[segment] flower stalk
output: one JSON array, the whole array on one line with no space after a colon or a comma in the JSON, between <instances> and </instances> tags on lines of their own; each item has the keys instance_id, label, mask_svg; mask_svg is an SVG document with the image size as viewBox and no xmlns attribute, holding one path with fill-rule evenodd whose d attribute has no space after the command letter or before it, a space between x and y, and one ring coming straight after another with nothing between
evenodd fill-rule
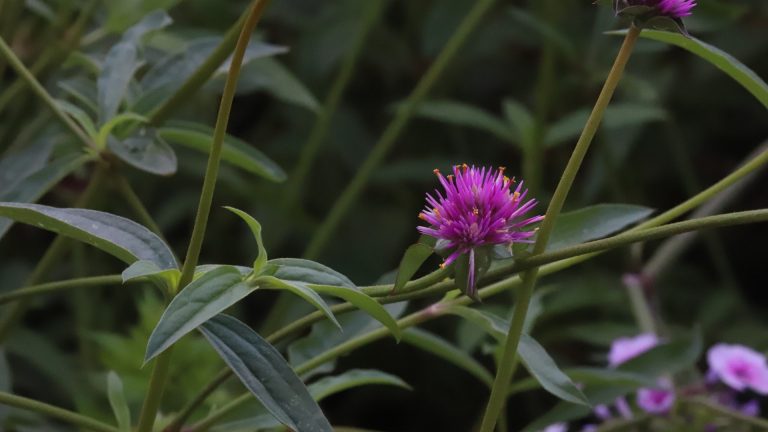
<instances>
[{"instance_id":1,"label":"flower stalk","mask_svg":"<svg viewBox=\"0 0 768 432\"><path fill-rule=\"evenodd\" d=\"M559 215L581 165L616 89L641 31L638 27L631 26L628 32L591 114L559 182L541 225L533 250L533 255L541 254L545 251L556 220ZM534 267L521 276L523 285L516 300L512 322L502 351L502 355L490 397L479 432L489 432L493 431L505 401L519 341L539 271L538 267Z\"/></svg>"}]
</instances>

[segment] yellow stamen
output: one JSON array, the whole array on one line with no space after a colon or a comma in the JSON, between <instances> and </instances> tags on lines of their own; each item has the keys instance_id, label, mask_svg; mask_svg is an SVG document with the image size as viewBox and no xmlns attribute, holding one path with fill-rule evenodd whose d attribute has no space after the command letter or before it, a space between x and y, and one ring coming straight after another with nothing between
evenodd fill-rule
<instances>
[{"instance_id":1,"label":"yellow stamen","mask_svg":"<svg viewBox=\"0 0 768 432\"><path fill-rule=\"evenodd\" d=\"M438 176L442 175L441 174L439 170L439 168L438 170L437 168L433 170L433 173Z\"/></svg>"},{"instance_id":2,"label":"yellow stamen","mask_svg":"<svg viewBox=\"0 0 768 432\"><path fill-rule=\"evenodd\" d=\"M427 220L426 217L427 216L423 213L419 213L418 218L425 221Z\"/></svg>"},{"instance_id":3,"label":"yellow stamen","mask_svg":"<svg viewBox=\"0 0 768 432\"><path fill-rule=\"evenodd\" d=\"M445 269L446 265L444 262L439 265L439 266L441 269Z\"/></svg>"},{"instance_id":4,"label":"yellow stamen","mask_svg":"<svg viewBox=\"0 0 768 432\"><path fill-rule=\"evenodd\" d=\"M473 208L473 213L474 215L478 215L479 214L479 210L477 208Z\"/></svg>"},{"instance_id":5,"label":"yellow stamen","mask_svg":"<svg viewBox=\"0 0 768 432\"><path fill-rule=\"evenodd\" d=\"M512 200L515 201L519 200L520 196L520 193L516 191L513 194Z\"/></svg>"},{"instance_id":6,"label":"yellow stamen","mask_svg":"<svg viewBox=\"0 0 768 432\"><path fill-rule=\"evenodd\" d=\"M502 173L506 170L506 167L502 166L499 166L498 168L499 172L503 172Z\"/></svg>"}]
</instances>

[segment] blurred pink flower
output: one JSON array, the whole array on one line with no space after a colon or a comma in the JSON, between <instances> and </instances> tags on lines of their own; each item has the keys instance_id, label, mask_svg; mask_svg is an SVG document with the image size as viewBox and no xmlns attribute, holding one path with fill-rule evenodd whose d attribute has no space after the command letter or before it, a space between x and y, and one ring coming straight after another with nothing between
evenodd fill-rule
<instances>
[{"instance_id":1,"label":"blurred pink flower","mask_svg":"<svg viewBox=\"0 0 768 432\"><path fill-rule=\"evenodd\" d=\"M764 395L768 394L768 367L765 356L747 347L739 345L717 344L709 349L707 357L711 373L728 386L738 391L749 389Z\"/></svg>"},{"instance_id":2,"label":"blurred pink flower","mask_svg":"<svg viewBox=\"0 0 768 432\"><path fill-rule=\"evenodd\" d=\"M608 356L609 367L615 367L649 350L658 344L658 338L653 333L646 333L633 337L629 337L619 338L613 341Z\"/></svg>"},{"instance_id":3,"label":"blurred pink flower","mask_svg":"<svg viewBox=\"0 0 768 432\"><path fill-rule=\"evenodd\" d=\"M637 394L637 403L640 408L650 414L664 414L668 412L674 403L675 399L674 391L662 388L641 388Z\"/></svg>"}]
</instances>

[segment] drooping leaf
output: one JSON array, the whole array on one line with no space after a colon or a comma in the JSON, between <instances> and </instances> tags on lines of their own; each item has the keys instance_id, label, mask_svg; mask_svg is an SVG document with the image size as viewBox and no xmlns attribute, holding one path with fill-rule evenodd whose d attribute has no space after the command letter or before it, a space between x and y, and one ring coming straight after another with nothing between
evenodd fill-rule
<instances>
[{"instance_id":1,"label":"drooping leaf","mask_svg":"<svg viewBox=\"0 0 768 432\"><path fill-rule=\"evenodd\" d=\"M126 218L99 211L83 209L66 209L34 204L4 202L0 204L0 215L75 239L94 246L130 264L139 260L151 261L162 269L177 268L178 264L171 250L158 236L146 228Z\"/></svg>"},{"instance_id":2,"label":"drooping leaf","mask_svg":"<svg viewBox=\"0 0 768 432\"><path fill-rule=\"evenodd\" d=\"M621 371L614 369L582 368L569 368L562 371L575 382L589 386L599 385L635 386L636 388L645 387L653 387L658 385L657 380L651 377L635 373ZM513 383L509 390L510 395L539 388L542 386L535 377L532 376Z\"/></svg>"},{"instance_id":3,"label":"drooping leaf","mask_svg":"<svg viewBox=\"0 0 768 432\"><path fill-rule=\"evenodd\" d=\"M518 353L523 364L532 376L534 376L541 384L544 389L563 400L570 402L589 406L590 402L569 377L561 371L543 347L534 339L526 334L521 334L518 349Z\"/></svg>"},{"instance_id":4,"label":"drooping leaf","mask_svg":"<svg viewBox=\"0 0 768 432\"><path fill-rule=\"evenodd\" d=\"M30 203L38 200L48 191L57 184L64 178L79 168L92 159L90 155L72 154L58 158L37 171L25 177L11 189L3 190L0 194L0 201L5 202L9 202ZM0 240L14 222L10 219L4 218L0 218Z\"/></svg>"},{"instance_id":5,"label":"drooping leaf","mask_svg":"<svg viewBox=\"0 0 768 432\"><path fill-rule=\"evenodd\" d=\"M279 352L254 331L233 317L222 315L218 315L201 326L200 330L241 381L272 415L285 425L293 430L305 432L331 432L333 429L301 380L282 357Z\"/></svg>"},{"instance_id":6,"label":"drooping leaf","mask_svg":"<svg viewBox=\"0 0 768 432\"><path fill-rule=\"evenodd\" d=\"M225 138L222 153L222 160L249 172L274 182L282 182L286 179L286 175L282 168L253 146L228 134ZM212 134L213 130L207 127L191 123L184 123L176 122L171 126L158 129L158 135L169 142L183 145L206 154L210 152L212 141Z\"/></svg>"},{"instance_id":7,"label":"drooping leaf","mask_svg":"<svg viewBox=\"0 0 768 432\"><path fill-rule=\"evenodd\" d=\"M226 209L234 213L244 220L251 230L258 247L258 255L255 260L253 266L253 270L254 274L260 274L263 270L267 262L268 258L266 249L264 245L261 233L262 229L260 223L244 211L231 207L225 207Z\"/></svg>"},{"instance_id":8,"label":"drooping leaf","mask_svg":"<svg viewBox=\"0 0 768 432\"><path fill-rule=\"evenodd\" d=\"M112 136L108 137L108 147L119 158L138 169L154 174L166 176L174 174L177 169L177 157L173 149L159 136L154 128L146 127L141 127L130 136L124 139L119 139Z\"/></svg>"},{"instance_id":9,"label":"drooping leaf","mask_svg":"<svg viewBox=\"0 0 768 432\"><path fill-rule=\"evenodd\" d=\"M357 308L365 312L388 328L395 338L399 340L401 337L401 330L397 323L381 304L357 288L351 288L343 286L336 286L311 284L309 287L318 293L338 297L350 303Z\"/></svg>"},{"instance_id":10,"label":"drooping leaf","mask_svg":"<svg viewBox=\"0 0 768 432\"><path fill-rule=\"evenodd\" d=\"M411 388L407 383L397 376L376 370L353 369L345 372L340 375L325 377L309 385L308 390L315 400L319 401L331 395L353 388L366 385L386 385L399 387L410 390Z\"/></svg>"},{"instance_id":11,"label":"drooping leaf","mask_svg":"<svg viewBox=\"0 0 768 432\"><path fill-rule=\"evenodd\" d=\"M175 268L169 269L161 269L153 262L141 260L143 261L137 261L132 264L125 270L121 274L123 282L124 283L138 279L145 278L151 281L167 293L172 293L176 288L180 279L181 274L180 270Z\"/></svg>"},{"instance_id":12,"label":"drooping leaf","mask_svg":"<svg viewBox=\"0 0 768 432\"><path fill-rule=\"evenodd\" d=\"M274 269L271 275L283 280L294 281L318 285L327 285L352 288L357 288L355 284L344 275L328 267L316 262L308 260L295 258L276 258L268 261L268 265Z\"/></svg>"},{"instance_id":13,"label":"drooping leaf","mask_svg":"<svg viewBox=\"0 0 768 432\"><path fill-rule=\"evenodd\" d=\"M305 284L300 282L290 281L284 281L273 276L259 276L253 282L266 289L271 289L286 290L300 297L311 304L319 310L335 325L341 330L341 326L327 304L317 292Z\"/></svg>"},{"instance_id":14,"label":"drooping leaf","mask_svg":"<svg viewBox=\"0 0 768 432\"><path fill-rule=\"evenodd\" d=\"M562 214L555 225L547 250L551 251L601 238L617 232L648 217L654 211L646 207L622 204L599 204Z\"/></svg>"},{"instance_id":15,"label":"drooping leaf","mask_svg":"<svg viewBox=\"0 0 768 432\"><path fill-rule=\"evenodd\" d=\"M745 88L768 109L768 84L751 69L729 54L720 49L695 38L671 32L652 30L645 30L641 33L642 37L662 42L680 47L694 54L707 61L725 73ZM626 31L608 32L614 35L624 35Z\"/></svg>"},{"instance_id":16,"label":"drooping leaf","mask_svg":"<svg viewBox=\"0 0 768 432\"><path fill-rule=\"evenodd\" d=\"M403 332L403 341L425 351L433 354L447 361L464 370L480 380L484 384L490 388L493 382L493 377L482 364L475 360L472 356L453 345L449 342L429 332L416 328L411 328Z\"/></svg>"},{"instance_id":17,"label":"drooping leaf","mask_svg":"<svg viewBox=\"0 0 768 432\"><path fill-rule=\"evenodd\" d=\"M115 416L119 432L131 432L131 421L130 410L123 391L123 384L118 374L111 370L107 375L107 391L109 402Z\"/></svg>"},{"instance_id":18,"label":"drooping leaf","mask_svg":"<svg viewBox=\"0 0 768 432\"><path fill-rule=\"evenodd\" d=\"M259 285L243 282L242 276L238 270L229 266L222 266L206 273L188 285L175 296L164 312L149 338L145 358L145 363L161 353L182 337L202 324L238 302L256 289Z\"/></svg>"},{"instance_id":19,"label":"drooping leaf","mask_svg":"<svg viewBox=\"0 0 768 432\"><path fill-rule=\"evenodd\" d=\"M244 92L262 89L270 93L275 97L285 102L297 105L312 111L317 111L320 107L318 101L308 88L287 68L271 57L265 57L254 60L244 67L242 76L237 90Z\"/></svg>"},{"instance_id":20,"label":"drooping leaf","mask_svg":"<svg viewBox=\"0 0 768 432\"><path fill-rule=\"evenodd\" d=\"M504 141L511 141L515 138L511 129L505 122L492 114L474 106L459 102L447 100L435 100L422 102L417 108L416 115L438 121L451 124L478 129L492 134Z\"/></svg>"},{"instance_id":21,"label":"drooping leaf","mask_svg":"<svg viewBox=\"0 0 768 432\"><path fill-rule=\"evenodd\" d=\"M530 150L534 143L534 133L535 123L532 115L526 107L517 101L512 99L506 99L503 103L503 112L506 119L514 133L521 148Z\"/></svg>"}]
</instances>

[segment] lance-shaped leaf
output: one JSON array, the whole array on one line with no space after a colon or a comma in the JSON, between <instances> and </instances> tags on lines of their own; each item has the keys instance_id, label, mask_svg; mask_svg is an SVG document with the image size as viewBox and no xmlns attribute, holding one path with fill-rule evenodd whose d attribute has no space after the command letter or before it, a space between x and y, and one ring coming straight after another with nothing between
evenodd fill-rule
<instances>
[{"instance_id":1,"label":"lance-shaped leaf","mask_svg":"<svg viewBox=\"0 0 768 432\"><path fill-rule=\"evenodd\" d=\"M305 284L300 282L292 281L285 281L272 276L260 276L253 281L263 288L270 289L287 290L300 297L314 306L319 310L340 329L342 328L328 305L317 292Z\"/></svg>"},{"instance_id":2,"label":"lance-shaped leaf","mask_svg":"<svg viewBox=\"0 0 768 432\"><path fill-rule=\"evenodd\" d=\"M200 330L203 334L245 386L275 418L292 430L304 432L331 432L333 429L303 383L276 349L254 331L236 319L226 315L218 315L201 326Z\"/></svg>"},{"instance_id":3,"label":"lance-shaped leaf","mask_svg":"<svg viewBox=\"0 0 768 432\"><path fill-rule=\"evenodd\" d=\"M308 286L317 293L338 297L350 303L359 309L364 311L388 328L398 341L401 337L401 332L400 328L395 320L378 301L377 301L358 289L340 286L320 285L313 284Z\"/></svg>"},{"instance_id":4,"label":"lance-shaped leaf","mask_svg":"<svg viewBox=\"0 0 768 432\"><path fill-rule=\"evenodd\" d=\"M123 388L123 383L118 374L113 371L110 371L107 376L107 391L109 402L115 416L117 422L118 428L120 432L131 432L131 425L130 410L126 400Z\"/></svg>"},{"instance_id":5,"label":"lance-shaped leaf","mask_svg":"<svg viewBox=\"0 0 768 432\"><path fill-rule=\"evenodd\" d=\"M133 167L153 174L165 176L174 174L177 169L177 157L173 149L157 134L155 129L150 127L141 127L130 136L124 139L119 139L112 136L107 137L108 148L118 157Z\"/></svg>"},{"instance_id":6,"label":"lance-shaped leaf","mask_svg":"<svg viewBox=\"0 0 768 432\"><path fill-rule=\"evenodd\" d=\"M167 293L174 293L180 279L181 274L179 269L161 269L151 262L142 260L134 263L121 273L123 283L143 278L148 280L155 284Z\"/></svg>"},{"instance_id":7,"label":"lance-shaped leaf","mask_svg":"<svg viewBox=\"0 0 768 432\"><path fill-rule=\"evenodd\" d=\"M28 224L72 238L94 246L130 264L139 260L151 261L162 269L177 268L178 264L171 250L158 236L143 226L125 218L108 213L84 209L65 209L33 204L1 202L0 207L0 216L7 217L15 221Z\"/></svg>"},{"instance_id":8,"label":"lance-shaped leaf","mask_svg":"<svg viewBox=\"0 0 768 432\"><path fill-rule=\"evenodd\" d=\"M397 376L376 370L353 369L345 372L340 375L325 377L309 385L308 390L315 400L319 401L334 394L353 388L366 385L386 385L399 387L410 390L412 389L407 383Z\"/></svg>"},{"instance_id":9,"label":"lance-shaped leaf","mask_svg":"<svg viewBox=\"0 0 768 432\"><path fill-rule=\"evenodd\" d=\"M429 332L416 328L410 328L403 333L403 341L425 351L435 355L447 361L464 370L477 378L490 388L493 382L493 377L486 369L486 368L466 352L458 348L447 341Z\"/></svg>"},{"instance_id":10,"label":"lance-shaped leaf","mask_svg":"<svg viewBox=\"0 0 768 432\"><path fill-rule=\"evenodd\" d=\"M145 357L145 363L155 357L181 338L208 320L222 312L245 297L257 288L256 284L243 282L243 276L236 268L229 266L221 266L204 274L185 287L171 302L164 312L155 328L150 336Z\"/></svg>"},{"instance_id":11,"label":"lance-shaped leaf","mask_svg":"<svg viewBox=\"0 0 768 432\"><path fill-rule=\"evenodd\" d=\"M427 236L422 236L418 242L408 247L405 252L399 264L397 275L395 280L393 292L396 293L400 292L403 288L412 278L422 265L434 252L435 239Z\"/></svg>"},{"instance_id":12,"label":"lance-shaped leaf","mask_svg":"<svg viewBox=\"0 0 768 432\"><path fill-rule=\"evenodd\" d=\"M642 206L622 204L599 204L563 214L557 221L547 248L548 251L554 250L602 238L619 231L648 217L654 210Z\"/></svg>"},{"instance_id":13,"label":"lance-shaped leaf","mask_svg":"<svg viewBox=\"0 0 768 432\"><path fill-rule=\"evenodd\" d=\"M263 244L261 233L262 229L260 223L244 211L231 207L225 207L226 209L231 211L242 218L247 223L253 234L255 240L256 240L258 248L258 255L254 262L253 267L254 273L257 274L261 273L265 266L268 258L266 249Z\"/></svg>"}]
</instances>

